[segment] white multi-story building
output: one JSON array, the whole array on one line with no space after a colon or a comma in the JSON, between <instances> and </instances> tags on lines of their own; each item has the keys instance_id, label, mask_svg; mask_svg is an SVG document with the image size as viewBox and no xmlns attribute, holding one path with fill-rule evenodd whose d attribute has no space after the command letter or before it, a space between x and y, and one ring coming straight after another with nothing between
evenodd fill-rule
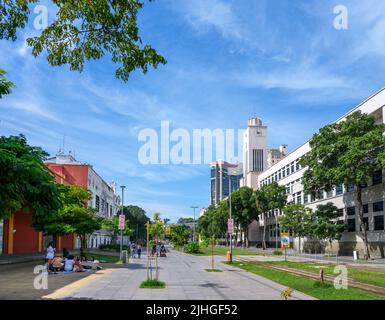
<instances>
[{"instance_id":1,"label":"white multi-story building","mask_svg":"<svg viewBox=\"0 0 385 320\"><path fill-rule=\"evenodd\" d=\"M363 251L363 243L360 236L356 204L352 186L341 185L337 186L330 192L322 192L316 199L304 193L301 181L305 169L300 166L299 159L311 149L308 141L268 169L256 176L256 180L247 185L251 187L260 186L274 182L287 187L288 202L301 203L313 209L318 205L331 202L340 209L340 222L348 224L348 230L343 234L342 238L326 249L341 254L351 254L353 250ZM372 255L384 257L385 243L384 220L384 208L385 190L383 172L377 172L368 183L363 192L364 216L369 225L368 238ZM347 115L359 110L364 113L372 114L378 123L385 123L385 89L382 89L336 121L337 122L343 121ZM279 238L279 233L275 230L277 216L283 214L276 210L270 213L267 225L267 240L273 247ZM249 228L250 241L259 243L261 239L262 222L253 222ZM303 250L325 250L325 244L304 241ZM298 246L296 239L294 244Z\"/></svg>"},{"instance_id":2,"label":"white multi-story building","mask_svg":"<svg viewBox=\"0 0 385 320\"><path fill-rule=\"evenodd\" d=\"M66 154L60 152L55 156L47 159L45 162L50 169L63 176L69 184L81 186L86 188L91 192L92 196L88 203L88 206L97 210L97 215L107 217L113 217L119 213L121 201L116 189L117 187L115 182L107 183L93 168L90 164L80 162L76 160L72 153ZM96 248L101 244L109 244L111 241L111 233L107 230L99 230L90 235L88 241L88 248ZM124 237L123 242L126 245L129 241L129 237ZM77 244L79 247L79 239Z\"/></svg>"}]
</instances>

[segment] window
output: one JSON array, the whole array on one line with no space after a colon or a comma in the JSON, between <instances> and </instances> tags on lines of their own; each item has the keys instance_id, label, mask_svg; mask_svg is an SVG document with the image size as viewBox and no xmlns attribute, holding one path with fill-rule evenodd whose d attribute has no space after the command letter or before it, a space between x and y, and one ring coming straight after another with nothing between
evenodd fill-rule
<instances>
[{"instance_id":1,"label":"window","mask_svg":"<svg viewBox=\"0 0 385 320\"><path fill-rule=\"evenodd\" d=\"M319 200L325 199L324 198L324 191L322 190L318 192L317 197Z\"/></svg>"},{"instance_id":2,"label":"window","mask_svg":"<svg viewBox=\"0 0 385 320\"><path fill-rule=\"evenodd\" d=\"M381 201L373 203L373 212L378 212L383 211L383 201Z\"/></svg>"},{"instance_id":3,"label":"window","mask_svg":"<svg viewBox=\"0 0 385 320\"><path fill-rule=\"evenodd\" d=\"M348 207L347 210L347 215L355 215L355 207Z\"/></svg>"},{"instance_id":4,"label":"window","mask_svg":"<svg viewBox=\"0 0 385 320\"><path fill-rule=\"evenodd\" d=\"M373 185L381 184L382 182L382 171L380 170L381 171L376 171L373 175L372 177Z\"/></svg>"},{"instance_id":5,"label":"window","mask_svg":"<svg viewBox=\"0 0 385 320\"><path fill-rule=\"evenodd\" d=\"M308 195L304 195L304 204L307 204L309 199L309 196Z\"/></svg>"},{"instance_id":6,"label":"window","mask_svg":"<svg viewBox=\"0 0 385 320\"><path fill-rule=\"evenodd\" d=\"M333 197L333 190L329 190L331 191L327 191L327 198L329 198Z\"/></svg>"},{"instance_id":7,"label":"window","mask_svg":"<svg viewBox=\"0 0 385 320\"><path fill-rule=\"evenodd\" d=\"M293 161L291 164L291 173L294 173L295 170L294 163Z\"/></svg>"},{"instance_id":8,"label":"window","mask_svg":"<svg viewBox=\"0 0 385 320\"><path fill-rule=\"evenodd\" d=\"M338 216L341 217L344 215L344 211L343 208L341 208L337 210Z\"/></svg>"},{"instance_id":9,"label":"window","mask_svg":"<svg viewBox=\"0 0 385 320\"><path fill-rule=\"evenodd\" d=\"M356 224L355 219L348 219L347 222L348 222L347 224L348 226L347 231L350 232L355 232L356 230Z\"/></svg>"},{"instance_id":10,"label":"window","mask_svg":"<svg viewBox=\"0 0 385 320\"><path fill-rule=\"evenodd\" d=\"M97 210L99 211L100 207L100 200L98 195L96 195L95 200L95 205Z\"/></svg>"},{"instance_id":11,"label":"window","mask_svg":"<svg viewBox=\"0 0 385 320\"><path fill-rule=\"evenodd\" d=\"M342 185L337 185L336 188L336 195L341 195L343 192L343 185L341 184Z\"/></svg>"},{"instance_id":12,"label":"window","mask_svg":"<svg viewBox=\"0 0 385 320\"><path fill-rule=\"evenodd\" d=\"M374 230L384 230L384 216L374 216Z\"/></svg>"},{"instance_id":13,"label":"window","mask_svg":"<svg viewBox=\"0 0 385 320\"><path fill-rule=\"evenodd\" d=\"M296 170L299 170L300 168L299 160L297 160L296 163Z\"/></svg>"},{"instance_id":14,"label":"window","mask_svg":"<svg viewBox=\"0 0 385 320\"><path fill-rule=\"evenodd\" d=\"M364 204L363 207L363 213L365 214L369 212L368 208L368 204Z\"/></svg>"},{"instance_id":15,"label":"window","mask_svg":"<svg viewBox=\"0 0 385 320\"><path fill-rule=\"evenodd\" d=\"M290 173L290 168L288 166L286 170L287 175L291 174Z\"/></svg>"},{"instance_id":16,"label":"window","mask_svg":"<svg viewBox=\"0 0 385 320\"><path fill-rule=\"evenodd\" d=\"M300 204L302 203L302 198L301 200L302 196L301 198L301 193L297 193L297 203Z\"/></svg>"},{"instance_id":17,"label":"window","mask_svg":"<svg viewBox=\"0 0 385 320\"><path fill-rule=\"evenodd\" d=\"M363 219L363 223L365 226L366 231L369 231L369 221L368 217L364 217Z\"/></svg>"}]
</instances>

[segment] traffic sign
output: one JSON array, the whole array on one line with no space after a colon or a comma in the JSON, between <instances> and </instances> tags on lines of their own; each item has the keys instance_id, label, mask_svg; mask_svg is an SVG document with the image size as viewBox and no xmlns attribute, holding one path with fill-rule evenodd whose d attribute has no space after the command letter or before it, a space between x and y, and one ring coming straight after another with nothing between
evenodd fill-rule
<instances>
[{"instance_id":1,"label":"traffic sign","mask_svg":"<svg viewBox=\"0 0 385 320\"><path fill-rule=\"evenodd\" d=\"M289 233L287 232L281 232L280 236L281 238L281 248L289 248L290 246L290 240Z\"/></svg>"},{"instance_id":2,"label":"traffic sign","mask_svg":"<svg viewBox=\"0 0 385 320\"><path fill-rule=\"evenodd\" d=\"M228 219L228 223L227 221L228 227L228 233L231 234L234 232L234 219Z\"/></svg>"},{"instance_id":3,"label":"traffic sign","mask_svg":"<svg viewBox=\"0 0 385 320\"><path fill-rule=\"evenodd\" d=\"M119 230L124 230L125 228L125 215L121 214L123 215L119 215Z\"/></svg>"}]
</instances>

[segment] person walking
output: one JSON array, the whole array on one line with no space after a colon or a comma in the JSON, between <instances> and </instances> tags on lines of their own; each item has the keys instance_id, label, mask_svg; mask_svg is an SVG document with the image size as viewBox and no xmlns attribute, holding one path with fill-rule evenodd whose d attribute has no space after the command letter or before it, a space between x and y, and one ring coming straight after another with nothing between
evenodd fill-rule
<instances>
[{"instance_id":1,"label":"person walking","mask_svg":"<svg viewBox=\"0 0 385 320\"><path fill-rule=\"evenodd\" d=\"M139 260L141 257L141 253L142 249L140 245L138 245L137 248L137 254Z\"/></svg>"}]
</instances>

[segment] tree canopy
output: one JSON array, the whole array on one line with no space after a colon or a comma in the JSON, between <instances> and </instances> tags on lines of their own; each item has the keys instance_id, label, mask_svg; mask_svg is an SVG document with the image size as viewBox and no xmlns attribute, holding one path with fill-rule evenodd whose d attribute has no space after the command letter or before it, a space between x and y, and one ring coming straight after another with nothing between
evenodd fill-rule
<instances>
[{"instance_id":1,"label":"tree canopy","mask_svg":"<svg viewBox=\"0 0 385 320\"><path fill-rule=\"evenodd\" d=\"M86 60L97 60L108 54L114 63L118 64L115 74L117 78L127 81L130 73L136 69L141 69L145 74L150 66L156 68L160 64L166 64L165 58L157 53L149 44L143 45L139 32L137 18L139 11L143 6L143 2L139 0L89 0L85 1L63 0L55 0L51 3L56 6L57 11L55 19L37 36L28 38L27 43L32 49L32 53L35 57L46 51L48 64L55 66L68 65L71 70L82 71ZM14 41L17 39L17 30L25 28L30 16L30 4L37 4L41 0L5 0L0 3L0 39L10 39Z\"/></svg>"},{"instance_id":2,"label":"tree canopy","mask_svg":"<svg viewBox=\"0 0 385 320\"><path fill-rule=\"evenodd\" d=\"M144 240L146 237L146 229L145 224L150 220L148 216L146 214L145 210L137 206L133 205L123 206L123 212L125 216L128 223L128 228L132 230L133 230L133 237L134 237L136 241L140 239Z\"/></svg>"},{"instance_id":3,"label":"tree canopy","mask_svg":"<svg viewBox=\"0 0 385 320\"><path fill-rule=\"evenodd\" d=\"M358 209L359 224L364 245L365 257L370 258L367 236L367 231L363 217L362 190L362 185L367 183L375 172L383 169L385 162L385 139L384 134L385 128L385 124L377 124L374 116L357 111L347 116L345 120L328 125L320 129L318 133L314 134L310 142L311 150L301 158L301 165L307 168L303 176L303 182L305 193L316 195L324 190L329 191L336 185L346 184L354 186L356 202Z\"/></svg>"},{"instance_id":4,"label":"tree canopy","mask_svg":"<svg viewBox=\"0 0 385 320\"><path fill-rule=\"evenodd\" d=\"M0 219L8 218L14 213L19 210L31 210L34 223L40 226L54 217L57 211L61 208L60 191L60 187L55 183L53 175L46 166L43 161L48 154L41 148L28 145L26 138L22 135L17 136L0 136Z\"/></svg>"},{"instance_id":5,"label":"tree canopy","mask_svg":"<svg viewBox=\"0 0 385 320\"><path fill-rule=\"evenodd\" d=\"M3 95L10 94L11 90L14 86L12 82L8 81L5 77L6 73L4 70L0 69L0 97L1 99Z\"/></svg>"}]
</instances>

